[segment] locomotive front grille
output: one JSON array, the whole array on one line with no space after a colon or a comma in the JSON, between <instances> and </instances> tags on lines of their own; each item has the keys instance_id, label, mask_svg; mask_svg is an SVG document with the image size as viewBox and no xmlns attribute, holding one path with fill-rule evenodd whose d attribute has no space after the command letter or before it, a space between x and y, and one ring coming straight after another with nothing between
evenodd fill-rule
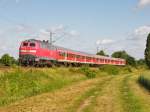
<instances>
[{"instance_id":1,"label":"locomotive front grille","mask_svg":"<svg viewBox=\"0 0 150 112\"><path fill-rule=\"evenodd\" d=\"M24 65L33 65L35 61L36 57L32 55L28 55L30 54L26 55L20 55L19 58L20 63Z\"/></svg>"}]
</instances>

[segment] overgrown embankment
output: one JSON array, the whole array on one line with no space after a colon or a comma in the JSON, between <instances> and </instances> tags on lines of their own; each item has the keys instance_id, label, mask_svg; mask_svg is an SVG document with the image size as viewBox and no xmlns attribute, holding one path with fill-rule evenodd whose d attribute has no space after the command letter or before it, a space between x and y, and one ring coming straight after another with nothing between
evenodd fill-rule
<instances>
[{"instance_id":1,"label":"overgrown embankment","mask_svg":"<svg viewBox=\"0 0 150 112\"><path fill-rule=\"evenodd\" d=\"M58 89L59 89L74 82L77 82L81 80L87 79L87 77L79 71L74 69L74 70L63 68L59 68L43 69L29 68L24 68L22 69L18 68L16 69L12 69L11 71L5 70L7 71L2 71L0 75L0 106L8 104L17 100L36 95L42 93L52 91Z\"/></svg>"},{"instance_id":2,"label":"overgrown embankment","mask_svg":"<svg viewBox=\"0 0 150 112\"><path fill-rule=\"evenodd\" d=\"M97 104L96 98L99 97L101 100L101 93L107 86L108 85L112 85L110 80L112 80L114 86L115 86L114 81L115 83L114 78L120 79L118 78L124 74L125 74L133 72L133 69L130 67L120 67L108 65L103 65L105 66L101 66L98 68L92 68L84 66L85 67L77 68L44 68L21 68L19 67L3 70L0 69L0 106L8 106L12 103L12 107L15 108L15 106L13 106L14 102L18 103L20 99L23 103L24 99L28 105L28 97L30 97L34 99L45 98L49 99L49 102L52 104L57 105L55 109L59 109L59 107L57 106L60 106L60 108L68 109L72 108L72 110L76 110L76 106L80 110L85 110L85 111L89 110L89 111L93 109ZM56 90L57 90L56 94L57 92L58 101L63 100L60 102L56 102L56 104L55 103L51 97L55 91ZM71 103L70 108L68 107L62 107L61 102L66 102ZM78 90L66 89L67 90L64 89L68 87L71 88L75 86L75 88L77 84ZM51 98L44 97L42 93L48 93L46 94ZM64 98L68 96L68 95L73 96L68 100ZM90 101L89 105L85 107L86 101ZM59 91L62 91L63 95L66 95L63 98ZM43 99L44 100L39 100L45 105L45 100ZM80 88L80 81L84 85ZM39 101L38 99L36 103L38 105ZM52 108L48 107L47 108L51 110L53 107ZM91 84L87 83L91 81ZM68 90L73 90L71 94L71 91ZM57 98L54 98L54 100L57 99ZM109 90L105 91L106 92Z\"/></svg>"}]
</instances>

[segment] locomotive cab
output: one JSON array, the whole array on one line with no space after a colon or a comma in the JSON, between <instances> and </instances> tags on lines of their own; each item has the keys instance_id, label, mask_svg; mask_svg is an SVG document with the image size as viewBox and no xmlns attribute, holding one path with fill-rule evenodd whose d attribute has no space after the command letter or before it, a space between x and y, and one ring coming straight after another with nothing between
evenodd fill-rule
<instances>
[{"instance_id":1,"label":"locomotive cab","mask_svg":"<svg viewBox=\"0 0 150 112\"><path fill-rule=\"evenodd\" d=\"M38 44L35 42L31 42L33 41L29 42L31 41L26 41L22 42L22 43L20 47L20 54L28 54L35 55L36 52L38 48Z\"/></svg>"},{"instance_id":2,"label":"locomotive cab","mask_svg":"<svg viewBox=\"0 0 150 112\"><path fill-rule=\"evenodd\" d=\"M28 41L23 41L20 46L19 53L19 59L21 64L28 65L33 65L33 63L37 60L35 60L37 57L37 55L36 55L38 47L39 47L37 42L34 40L26 40Z\"/></svg>"}]
</instances>

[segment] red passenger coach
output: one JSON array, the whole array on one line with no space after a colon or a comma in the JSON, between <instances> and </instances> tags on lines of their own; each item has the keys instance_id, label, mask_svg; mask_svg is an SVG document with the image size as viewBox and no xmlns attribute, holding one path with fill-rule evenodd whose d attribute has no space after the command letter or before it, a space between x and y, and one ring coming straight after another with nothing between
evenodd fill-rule
<instances>
[{"instance_id":1,"label":"red passenger coach","mask_svg":"<svg viewBox=\"0 0 150 112\"><path fill-rule=\"evenodd\" d=\"M93 65L102 65L106 64L115 65L119 65L121 66L126 65L126 61L124 59L114 58L102 56L94 55L82 52L72 50L64 48L58 46L52 45L47 41L43 41L31 39L30 40L26 40L21 43L19 50L19 59L21 64L24 65L32 65L36 66L43 65L50 65L50 66L54 64L64 64L71 65L69 64L78 65L82 65L86 64Z\"/></svg>"}]
</instances>

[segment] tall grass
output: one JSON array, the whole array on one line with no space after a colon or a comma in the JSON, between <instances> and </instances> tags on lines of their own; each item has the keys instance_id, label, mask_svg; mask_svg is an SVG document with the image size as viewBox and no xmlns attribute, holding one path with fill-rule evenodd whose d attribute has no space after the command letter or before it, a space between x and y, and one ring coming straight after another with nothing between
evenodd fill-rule
<instances>
[{"instance_id":1,"label":"tall grass","mask_svg":"<svg viewBox=\"0 0 150 112\"><path fill-rule=\"evenodd\" d=\"M95 78L96 76L96 71L90 69L89 67L84 66L80 68L80 71L85 74L87 78Z\"/></svg>"},{"instance_id":2,"label":"tall grass","mask_svg":"<svg viewBox=\"0 0 150 112\"><path fill-rule=\"evenodd\" d=\"M122 67L118 66L108 65L103 65L99 67L99 70L102 72L104 72L110 75L114 75L125 74L133 72L132 71L131 67L127 66Z\"/></svg>"},{"instance_id":3,"label":"tall grass","mask_svg":"<svg viewBox=\"0 0 150 112\"><path fill-rule=\"evenodd\" d=\"M26 69L28 70L22 69L17 69L11 72L6 72L0 75L0 106L6 105L17 100L36 95L42 93L51 91L62 88L63 87L77 81L86 79L86 77L80 73L75 73L67 69L63 68L58 68L60 69L55 68L53 69Z\"/></svg>"},{"instance_id":4,"label":"tall grass","mask_svg":"<svg viewBox=\"0 0 150 112\"><path fill-rule=\"evenodd\" d=\"M123 108L125 112L141 112L142 111L142 107L140 102L138 98L136 97L132 91L132 88L131 90L129 82L131 75L126 75L126 77L125 77L120 85L120 89L119 87L120 91L120 97L122 105Z\"/></svg>"},{"instance_id":5,"label":"tall grass","mask_svg":"<svg viewBox=\"0 0 150 112\"><path fill-rule=\"evenodd\" d=\"M145 76L143 75L139 77L138 80L139 84L140 84L144 87L150 91L150 76Z\"/></svg>"},{"instance_id":6,"label":"tall grass","mask_svg":"<svg viewBox=\"0 0 150 112\"><path fill-rule=\"evenodd\" d=\"M102 65L104 66L100 66L99 69L100 71L105 72L112 75L118 75L119 74L119 70L118 67L110 65Z\"/></svg>"}]
</instances>

